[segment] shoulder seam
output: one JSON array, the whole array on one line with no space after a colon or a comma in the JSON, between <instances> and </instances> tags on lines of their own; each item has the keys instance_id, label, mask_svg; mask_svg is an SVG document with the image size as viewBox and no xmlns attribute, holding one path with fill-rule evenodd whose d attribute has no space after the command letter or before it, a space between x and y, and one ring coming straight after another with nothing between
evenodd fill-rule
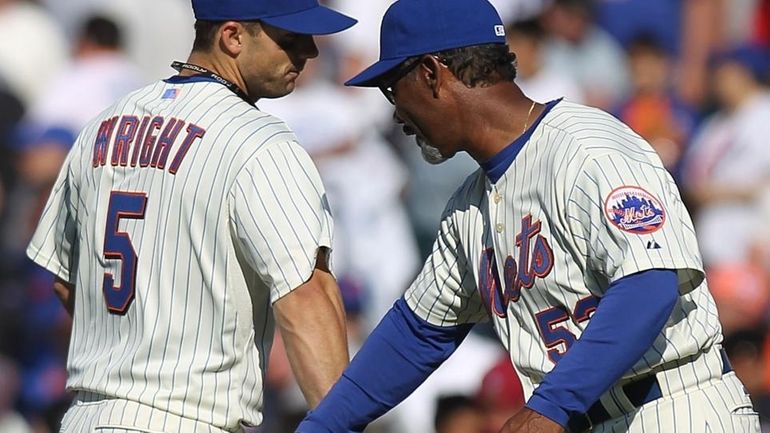
<instances>
[{"instance_id":1,"label":"shoulder seam","mask_svg":"<svg viewBox=\"0 0 770 433\"><path fill-rule=\"evenodd\" d=\"M255 149L254 153L249 157L234 175L233 178L234 180L238 178L251 161L255 159L263 153L275 146L282 145L289 145L294 144L300 147L302 146L294 139L286 139L288 140L276 141L270 141L266 142L261 146L257 149ZM237 181L233 181L233 184L228 187L227 192L228 196L232 194L232 191ZM292 133L291 129L286 132Z\"/></svg>"}]
</instances>

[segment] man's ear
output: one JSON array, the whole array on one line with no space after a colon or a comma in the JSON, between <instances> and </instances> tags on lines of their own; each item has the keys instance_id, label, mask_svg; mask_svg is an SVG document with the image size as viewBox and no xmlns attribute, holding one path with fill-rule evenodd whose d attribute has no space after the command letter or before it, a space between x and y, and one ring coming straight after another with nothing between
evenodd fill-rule
<instances>
[{"instance_id":1,"label":"man's ear","mask_svg":"<svg viewBox=\"0 0 770 433\"><path fill-rule=\"evenodd\" d=\"M218 32L219 38L219 45L223 52L232 57L237 57L242 50L243 44L242 39L245 37L246 31L242 24L235 21L225 21L220 27Z\"/></svg>"},{"instance_id":2,"label":"man's ear","mask_svg":"<svg viewBox=\"0 0 770 433\"><path fill-rule=\"evenodd\" d=\"M427 84L431 89L434 98L437 98L442 88L446 83L448 70L443 63L440 62L438 58L432 55L426 55L421 59L420 72L421 74Z\"/></svg>"}]
</instances>

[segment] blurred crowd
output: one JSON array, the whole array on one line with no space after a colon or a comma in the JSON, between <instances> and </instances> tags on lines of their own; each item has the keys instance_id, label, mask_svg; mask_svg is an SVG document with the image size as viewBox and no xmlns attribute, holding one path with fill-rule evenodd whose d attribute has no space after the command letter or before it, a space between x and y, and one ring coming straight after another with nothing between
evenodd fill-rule
<instances>
[{"instance_id":1,"label":"blurred crowd","mask_svg":"<svg viewBox=\"0 0 770 433\"><path fill-rule=\"evenodd\" d=\"M608 110L650 142L677 181L694 220L711 290L718 304L728 355L761 415L764 428L770 433L770 140L770 0L492 0L507 23L507 40L518 61L518 84L531 98L544 102L561 97ZM0 0L0 433L54 433L71 397L63 389L70 320L51 290L53 278L24 257L25 248L66 152L85 123L129 90L173 74L169 62L186 59L193 41L193 19L189 0ZM322 56L308 65L295 92L283 99L259 101L258 107L279 116L291 126L319 168L335 218L334 266L347 310L349 338L353 352L413 278L430 249L445 201L476 165L464 153L437 167L424 163L415 144L392 125L392 108L377 91L345 88L339 84L378 56L379 21L391 0L335 0L328 3L359 20L359 24L345 33L317 39ZM485 326L479 325L457 352L414 395L366 431L410 433L495 433L510 415L524 404L522 391L510 362ZM265 433L289 433L307 409L277 337L268 369Z\"/></svg>"}]
</instances>

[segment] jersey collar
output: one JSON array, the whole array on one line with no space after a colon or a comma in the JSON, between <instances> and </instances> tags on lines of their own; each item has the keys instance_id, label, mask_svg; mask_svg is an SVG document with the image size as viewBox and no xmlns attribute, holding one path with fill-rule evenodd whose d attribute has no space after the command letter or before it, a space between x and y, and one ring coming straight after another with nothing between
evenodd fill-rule
<instances>
[{"instance_id":1,"label":"jersey collar","mask_svg":"<svg viewBox=\"0 0 770 433\"><path fill-rule=\"evenodd\" d=\"M518 154L527 142L542 120L558 102L564 98L560 98L546 103L545 108L532 125L530 125L526 131L514 141L499 152L487 161L480 164L482 168L485 172L491 183L496 183L508 169L515 159Z\"/></svg>"},{"instance_id":2,"label":"jersey collar","mask_svg":"<svg viewBox=\"0 0 770 433\"><path fill-rule=\"evenodd\" d=\"M175 75L170 77L163 80L165 82L171 84L195 83L198 82L217 82L216 80L210 77L203 76L199 75L191 75L187 76Z\"/></svg>"}]
</instances>

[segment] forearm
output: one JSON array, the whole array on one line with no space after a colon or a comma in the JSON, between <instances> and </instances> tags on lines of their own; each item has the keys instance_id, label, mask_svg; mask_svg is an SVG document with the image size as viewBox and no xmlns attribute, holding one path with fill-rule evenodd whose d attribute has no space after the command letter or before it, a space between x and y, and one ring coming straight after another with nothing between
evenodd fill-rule
<instances>
[{"instance_id":1,"label":"forearm","mask_svg":"<svg viewBox=\"0 0 770 433\"><path fill-rule=\"evenodd\" d=\"M281 333L292 369L299 385L310 407L315 407L339 377L349 361L344 311L338 287L332 275L322 270L316 269L310 281L279 300L274 305L276 322Z\"/></svg>"},{"instance_id":2,"label":"forearm","mask_svg":"<svg viewBox=\"0 0 770 433\"><path fill-rule=\"evenodd\" d=\"M439 327L431 325L419 318L411 311L402 297L385 316L366 341L340 379L317 408L309 413L296 431L303 433L336 433L348 431L362 431L366 425L389 410L408 396L446 359L450 356L468 334L472 325L465 325L450 327ZM377 366L376 374L371 373L373 364Z\"/></svg>"},{"instance_id":3,"label":"forearm","mask_svg":"<svg viewBox=\"0 0 770 433\"><path fill-rule=\"evenodd\" d=\"M68 313L73 317L74 311L74 292L75 286L57 277L56 278L54 284L54 291L57 296Z\"/></svg>"},{"instance_id":4,"label":"forearm","mask_svg":"<svg viewBox=\"0 0 770 433\"><path fill-rule=\"evenodd\" d=\"M570 416L585 413L596 400L639 360L650 347L667 322L678 296L676 271L670 270L650 270L621 279L610 287L600 302L588 326L579 339L545 378L527 403L528 407L565 427Z\"/></svg>"}]
</instances>

